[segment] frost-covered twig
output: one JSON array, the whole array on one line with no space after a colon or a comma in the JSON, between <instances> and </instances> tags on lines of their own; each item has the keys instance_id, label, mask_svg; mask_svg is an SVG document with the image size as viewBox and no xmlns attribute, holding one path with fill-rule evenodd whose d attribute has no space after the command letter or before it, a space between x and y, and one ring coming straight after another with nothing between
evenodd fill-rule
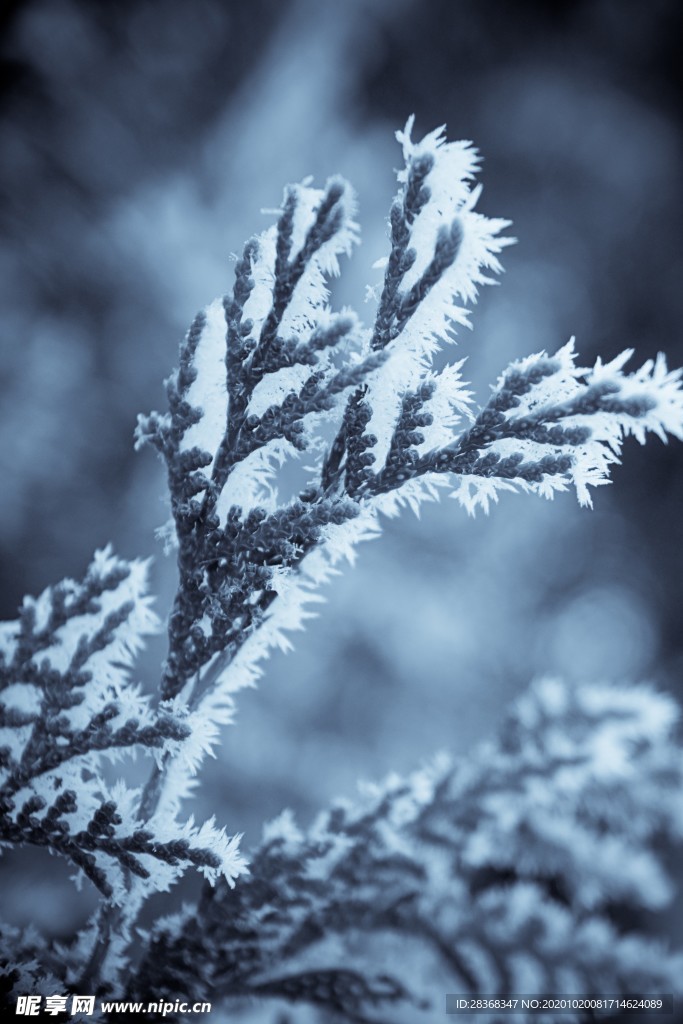
<instances>
[{"instance_id":1,"label":"frost-covered twig","mask_svg":"<svg viewBox=\"0 0 683 1024\"><path fill-rule=\"evenodd\" d=\"M350 187L335 178L321 192L306 185L287 188L278 224L248 243L236 267L233 295L199 315L181 348L180 368L167 384L170 413L141 418L137 439L154 443L167 463L180 580L169 628L169 650L161 693L175 707L188 705L191 733L176 758L157 769L144 798L145 818L162 807L174 814L204 753L217 741L219 725L232 720L234 692L258 678L261 662L273 644L287 645L286 630L300 627L315 590L359 540L378 533L378 512L393 514L404 501L416 507L446 485L469 512L488 505L505 488L532 490L549 497L573 482L582 503L590 502L588 487L605 481L624 434L683 432L683 408L678 373L668 373L663 358L628 377L621 371L627 355L590 371L575 367L571 343L554 356L533 356L509 367L479 415L461 376L462 362L434 369L434 355L453 338L453 325L467 323L467 305L500 267L497 256L511 240L500 236L508 222L489 219L474 211L481 189L471 187L478 156L467 143L447 143L441 129L414 144L409 123L399 136L406 162L390 216L391 242L374 328L364 331L351 314L331 312L324 281L357 238ZM278 493L277 467L307 452L309 482L290 499Z\"/></svg>"},{"instance_id":2,"label":"frost-covered twig","mask_svg":"<svg viewBox=\"0 0 683 1024\"><path fill-rule=\"evenodd\" d=\"M233 292L198 315L181 346L179 369L167 380L168 413L140 417L136 440L154 444L166 463L172 519L165 538L177 551L179 580L168 627L168 651L156 701L143 696L126 674L143 635L154 627L141 563L124 563L100 552L82 584L67 582L26 603L18 623L3 626L1 783L2 842L40 844L67 857L95 883L105 899L99 916L68 951L43 950L46 970L62 963L67 984L78 978L104 990L119 990L140 910L151 892L167 889L190 864L230 885L247 870L238 843L210 822L179 821L181 805L194 789L200 764L233 716L234 693L255 682L273 645L289 646L288 631L302 627L318 589L362 539L378 535L379 516L435 498L445 486L469 512L488 507L502 489L528 490L549 497L573 484L581 504L590 504L589 488L605 482L627 434L683 437L683 403L679 371L669 372L662 356L629 375L623 369L630 352L590 369L576 367L573 344L512 363L480 410L462 378L463 364L434 359L467 318L478 289L499 271L507 221L489 219L475 211L481 188L472 186L478 158L469 143L448 143L440 129L413 143L411 122L398 135L405 161L390 216L390 240L374 325L364 329L352 312L330 309L327 283L358 238L351 187L335 177L321 191L305 183L287 188L277 223L248 242L236 265ZM212 978L218 992L247 991L270 957L311 947L315 915L290 950L290 887L301 869L288 861L290 847L326 881L355 882L349 862L340 877L324 859L340 834L360 869L422 878L464 857L461 832L445 835L429 868L401 854L404 835L390 808L415 806L417 814L461 823L455 795L464 773L442 769L382 793L367 809L338 820L334 815L311 837L273 838L256 856L253 881L205 900L202 920L214 934L213 908L252 914L254 899L279 921L275 897L284 899L279 929L253 932L254 966L230 964L226 978ZM461 928L502 963L506 958L491 937L503 912L488 884L486 899L468 874L446 927L428 938L411 898L396 905L430 946L461 962ZM303 967L296 983L316 992L344 992L345 1011L353 1020L353 1002L407 996L402 984L355 968L346 972ZM149 781L140 790L109 781L102 762L140 748L155 758ZM385 921L381 891L370 886L357 906L375 931ZM522 910L546 895L545 884L522 873L513 893ZM262 975L259 983L286 994L284 978ZM572 903L566 925L570 937L581 919ZM175 957L180 955L175 938L159 938ZM469 967L462 980L480 985L477 969ZM480 926L472 915L488 908L491 920ZM466 792L462 813L479 806ZM278 473L285 461L295 469L286 480ZM276 889L265 897L259 887L264 878ZM515 872L526 857L520 837ZM519 939L514 921L499 927ZM370 846L362 846L366 817ZM514 774L515 758L500 769Z\"/></svg>"},{"instance_id":3,"label":"frost-covered twig","mask_svg":"<svg viewBox=\"0 0 683 1024\"><path fill-rule=\"evenodd\" d=\"M198 829L192 820L181 822L169 820L150 829L139 820L140 791L112 778L104 766L143 750L160 759L166 749L187 739L190 729L180 716L153 707L151 702L129 678L129 671L146 635L157 631L159 624L147 593L147 563L121 561L107 548L97 553L82 582L67 580L43 592L38 599L25 598L18 622L2 624L0 659L0 724L3 730L0 771L0 842L9 846L34 845L63 856L96 886L106 901L103 912L108 938L112 919L128 925L122 910L135 879L139 899L168 888L187 868L194 867L211 879L223 872L230 880L244 868L236 842L209 823Z\"/></svg>"},{"instance_id":4,"label":"frost-covered twig","mask_svg":"<svg viewBox=\"0 0 683 1024\"><path fill-rule=\"evenodd\" d=\"M180 581L169 626L169 651L161 691L170 708L188 707L190 731L169 773L158 772L144 799L149 814L164 802L174 811L201 759L217 740L219 724L232 721L234 692L256 680L272 644L287 645L286 631L300 627L315 591L343 556L351 557L357 541L378 533L378 512L393 514L405 502L416 508L445 486L469 512L488 506L505 489L531 490L548 497L573 483L582 504L590 503L589 487L605 482L626 434L683 435L683 405L679 372L669 372L662 356L630 376L622 371L630 352L591 370L576 367L571 343L549 358L545 353L516 362L503 373L488 403L478 412L462 377L462 361L435 369L436 351L453 340L453 325L468 323L467 306L499 267L498 254L511 240L500 235L509 222L489 219L474 211L481 189L471 187L478 156L468 143L448 143L440 129L413 143L411 122L398 135L406 162L390 215L390 246L374 326L365 331L350 313L330 310L325 281L357 239L351 188L335 177L321 191L304 184L287 188L278 223L248 242L237 265L232 295L200 313L182 345L179 370L168 380L169 413L140 418L138 441L154 443L166 461ZM278 490L278 467L306 452L308 482L290 497Z\"/></svg>"},{"instance_id":5,"label":"frost-covered twig","mask_svg":"<svg viewBox=\"0 0 683 1024\"><path fill-rule=\"evenodd\" d=\"M88 877L106 897L119 901L125 892L124 880L130 874L149 880L152 862L173 868L192 864L214 872L222 866L217 854L190 840L190 832L170 832L164 840L141 827L135 813L136 794L120 783L107 787L100 766L102 756L113 760L142 748L158 754L171 742L187 738L190 729L171 714L151 710L150 703L128 679L128 669L146 634L157 630L157 620L146 595L146 564L116 559L108 549L97 554L82 583L67 580L45 591L37 600L25 599L18 623L4 624L0 654L1 720L9 742L2 749L2 774L0 778L0 841L11 844L30 843L64 855Z\"/></svg>"}]
</instances>

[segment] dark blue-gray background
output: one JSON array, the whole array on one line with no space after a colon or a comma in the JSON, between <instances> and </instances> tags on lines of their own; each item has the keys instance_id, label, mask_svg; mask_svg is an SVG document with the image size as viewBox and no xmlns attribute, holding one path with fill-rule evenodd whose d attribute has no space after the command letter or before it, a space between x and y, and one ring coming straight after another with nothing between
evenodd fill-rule
<instances>
[{"instance_id":1,"label":"dark blue-gray background","mask_svg":"<svg viewBox=\"0 0 683 1024\"><path fill-rule=\"evenodd\" d=\"M150 452L131 452L136 413L164 406L162 379L175 363L178 341L196 310L231 286L231 253L270 221L259 210L278 206L285 182L342 172L358 189L364 243L335 288L335 302L352 304L369 320L363 287L378 280L371 264L386 251L386 217L401 157L392 132L414 111L418 134L446 121L450 138L471 138L484 154L482 212L511 217L519 244L506 252L502 286L482 293L471 332L461 331L458 355L470 354L467 373L482 394L512 357L561 346L573 333L585 362L634 346L638 362L664 349L673 365L683 364L681 53L683 6L676 0L515 0L397 0L190 2L36 0L3 7L0 185L3 193L0 453L2 617L12 618L21 595L83 571L93 550L111 540L122 556L156 554L152 577L162 615L171 601L174 570L152 535L167 518L162 468ZM653 680L680 695L683 658L682 446L653 440L643 449L631 441L611 487L596 491L594 512L580 510L571 494L550 502L510 495L490 515L471 520L450 500L388 524L384 537L360 550L358 565L331 584L319 619L296 639L295 654L272 657L260 689L240 694L238 723L227 731L219 760L206 768L201 808L256 843L262 821L290 805L304 821L336 794L352 794L357 780L410 769L440 748L463 754L496 726L506 706L534 676L552 672L572 679ZM58 863L36 855L30 879L9 859L5 901L10 917L66 935L88 910L89 895L75 898ZM151 688L164 650L160 640L141 663L139 677Z\"/></svg>"}]
</instances>

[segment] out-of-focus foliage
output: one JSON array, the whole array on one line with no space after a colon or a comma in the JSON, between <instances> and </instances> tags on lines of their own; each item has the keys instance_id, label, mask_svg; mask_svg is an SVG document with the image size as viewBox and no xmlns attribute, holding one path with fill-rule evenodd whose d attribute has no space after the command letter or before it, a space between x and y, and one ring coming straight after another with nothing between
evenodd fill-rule
<instances>
[{"instance_id":1,"label":"out-of-focus foliage","mask_svg":"<svg viewBox=\"0 0 683 1024\"><path fill-rule=\"evenodd\" d=\"M641 912L666 907L674 892L660 861L662 843L679 845L683 833L681 749L671 735L678 711L672 700L647 688L625 690L611 685L574 688L548 678L530 689L503 723L497 741L480 746L468 760L452 765L445 758L405 779L393 774L380 786L366 786L357 803L338 802L303 834L288 812L264 828L263 842L252 858L251 875L232 890L222 886L206 892L201 905L157 926L131 994L153 992L170 1000L181 990L199 999L223 994L229 1011L248 1021L253 999L328 1007L346 1020L410 1022L443 1020L446 994L681 992L683 959L632 927ZM580 1020L580 1012L556 1019Z\"/></svg>"}]
</instances>

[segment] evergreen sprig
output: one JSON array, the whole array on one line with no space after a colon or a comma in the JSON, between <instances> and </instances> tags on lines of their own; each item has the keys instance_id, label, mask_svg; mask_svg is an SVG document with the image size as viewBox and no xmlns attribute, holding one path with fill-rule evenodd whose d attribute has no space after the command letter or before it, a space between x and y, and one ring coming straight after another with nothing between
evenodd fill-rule
<instances>
[{"instance_id":1,"label":"evergreen sprig","mask_svg":"<svg viewBox=\"0 0 683 1024\"><path fill-rule=\"evenodd\" d=\"M140 825L130 810L130 796L122 787L111 789L103 779L101 760L146 749L158 757L162 750L187 739L191 729L180 717L152 705L128 680L128 668L145 635L159 628L146 590L146 564L116 559L109 549L97 553L82 582L67 580L45 591L37 600L25 598L17 623L4 624L0 656L0 685L3 693L2 726L9 741L0 748L0 842L43 847L68 859L109 899L119 899L128 872L142 879L150 879L149 858L167 866L194 866L216 871L222 867L219 856L209 849L191 845L183 834L164 842ZM111 864L119 865L120 875L111 877Z\"/></svg>"},{"instance_id":2,"label":"evergreen sprig","mask_svg":"<svg viewBox=\"0 0 683 1024\"><path fill-rule=\"evenodd\" d=\"M351 191L341 179L332 179L323 190L289 186L277 225L248 242L237 264L232 294L197 317L181 348L180 368L168 382L169 414L141 417L137 441L155 444L167 465L180 578L169 630L169 652L161 690L165 700L177 697L189 683L205 692L198 676L220 679L248 639L270 619L285 575L305 576L311 553L320 549L336 560L335 541L348 549L356 538L376 529L377 511L391 512L404 500L416 505L446 484L469 512L488 505L503 489L518 488L549 496L573 483L582 504L590 503L589 486L604 482L626 433L681 433L683 410L678 373L669 373L662 358L630 376L622 372L627 352L611 364L587 370L576 367L571 343L553 357L533 356L507 369L486 406L475 414L457 364L433 370L433 355L468 311L458 303L472 301L488 270L500 270L496 255L511 240L499 237L507 222L488 220L473 211L478 193L467 184L477 165L472 151L460 144L447 144L439 131L413 144L409 125L399 136L407 163L390 217L391 246L373 329L364 332L351 314L330 311L324 278L338 270L337 257L356 240ZM289 501L278 497L274 467L305 452L317 462L307 487ZM331 442L326 421L337 420Z\"/></svg>"},{"instance_id":3,"label":"evergreen sprig","mask_svg":"<svg viewBox=\"0 0 683 1024\"><path fill-rule=\"evenodd\" d=\"M178 820L201 766L234 715L234 694L257 679L267 654L304 623L317 590L362 540L379 534L380 516L433 499L445 486L468 512L487 508L506 489L550 496L573 485L581 504L591 504L590 488L607 482L626 436L683 437L682 377L660 356L633 373L623 371L631 351L588 369L577 365L573 345L517 361L504 370L487 401L478 409L457 364L434 358L467 320L479 289L499 270L508 222L476 213L478 158L468 143L448 143L441 128L414 143L411 119L399 137L405 161L389 220L389 247L373 325L365 329L352 312L331 310L327 283L358 239L351 188L338 177L319 190L305 184L287 187L276 224L245 244L230 293L198 314L181 346L178 368L166 382L168 412L140 417L136 441L154 445L166 467L178 576L158 694L146 695L128 677L144 637L157 627L146 592L146 566L99 551L81 583L66 581L23 603L18 622L0 626L0 843L40 845L66 858L100 890L102 906L75 943L63 946L11 928L0 943L10 989L36 984L145 998L185 994L237 1006L254 997L307 1005L355 1022L441 1020L434 991L580 990L679 987L682 964L626 919L665 905L672 892L656 844L680 839L681 754L672 734L672 703L652 690L537 685L505 725L500 740L456 767L440 762L406 780L392 778L353 804L338 804L303 834L286 813L267 829L247 876L238 841L213 823ZM149 895L169 888L191 866L213 883L197 907L140 936L135 927ZM137 751L152 753L150 778L138 790L111 780L107 763Z\"/></svg>"}]
</instances>

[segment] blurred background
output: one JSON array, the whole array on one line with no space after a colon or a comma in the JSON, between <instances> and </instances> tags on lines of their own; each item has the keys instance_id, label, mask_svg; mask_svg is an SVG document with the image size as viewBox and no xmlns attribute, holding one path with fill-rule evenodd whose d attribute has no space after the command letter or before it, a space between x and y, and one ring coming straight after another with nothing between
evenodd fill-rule
<instances>
[{"instance_id":1,"label":"blurred background","mask_svg":"<svg viewBox=\"0 0 683 1024\"><path fill-rule=\"evenodd\" d=\"M364 286L379 279L371 264L387 251L387 215L401 158L392 133L415 112L417 135L447 122L449 138L471 138L483 154L481 212L512 218L519 244L506 252L502 286L486 290L457 349L481 397L510 359L542 349L554 350L575 333L584 364L635 346L637 364L664 349L673 365L683 365L681 48L683 7L677 0L345 0L161 0L121 0L113 5L74 0L31 0L3 5L0 185L2 192L0 482L1 617L12 618L22 595L83 572L94 549L111 541L123 557L155 555L152 577L162 615L172 602L175 568L153 536L167 518L162 467L150 451L132 453L136 413L164 407L162 380L175 364L178 342L197 309L232 286L231 253L270 222L260 209L278 206L285 182L342 173L356 186L364 242L334 288L335 303L352 305L370 322ZM612 487L596 491L594 511L581 510L569 493L550 502L510 495L488 515L471 520L449 499L387 523L385 531L327 591L327 603L290 655L272 657L259 689L240 694L237 724L227 731L219 759L205 769L204 810L256 844L262 823L288 805L304 823L336 794L353 794L357 780L411 769L443 748L461 756L496 727L506 707L533 677L549 673L575 680L653 680L681 696L683 585L683 445L652 440L645 449L630 441ZM22 883L9 858L8 915L66 935L88 910L89 893L75 900L59 864ZM144 685L154 687L164 648L160 638L139 668Z\"/></svg>"}]
</instances>

